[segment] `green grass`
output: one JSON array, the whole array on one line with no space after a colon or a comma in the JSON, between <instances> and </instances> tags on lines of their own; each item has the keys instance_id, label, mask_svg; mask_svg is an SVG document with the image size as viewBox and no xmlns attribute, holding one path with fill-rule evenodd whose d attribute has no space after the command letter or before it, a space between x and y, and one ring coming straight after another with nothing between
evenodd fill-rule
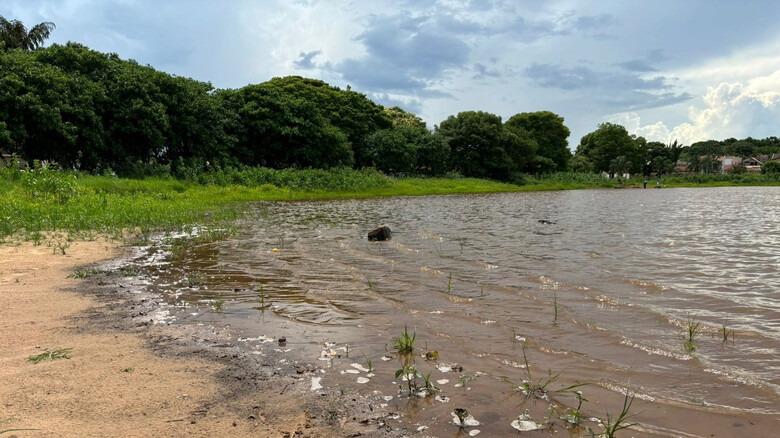
<instances>
[{"instance_id":1,"label":"green grass","mask_svg":"<svg viewBox=\"0 0 780 438\"><path fill-rule=\"evenodd\" d=\"M397 337L393 338L393 346L399 354L412 354L414 350L414 346L416 339L416 331L411 334L408 331L408 327L405 326L404 331Z\"/></svg>"},{"instance_id":2,"label":"green grass","mask_svg":"<svg viewBox=\"0 0 780 438\"><path fill-rule=\"evenodd\" d=\"M27 360L36 364L43 361L47 360L68 359L70 358L71 348L56 348L51 350L47 349L42 353L37 355L33 355L29 356Z\"/></svg>"},{"instance_id":3,"label":"green grass","mask_svg":"<svg viewBox=\"0 0 780 438\"><path fill-rule=\"evenodd\" d=\"M605 430L600 434L595 434L592 430L588 429L592 437L607 438L615 438L618 431L628 428L634 425L636 423L629 423L628 420L638 414L630 414L629 411L636 395L630 393L629 387L627 386L621 413L615 416L608 412L606 414L606 418L600 421Z\"/></svg>"},{"instance_id":4,"label":"green grass","mask_svg":"<svg viewBox=\"0 0 780 438\"><path fill-rule=\"evenodd\" d=\"M687 351L692 352L697 349L695 342L695 338L699 332L701 323L694 318L692 318L687 321L685 329L686 329L686 339L684 345Z\"/></svg>"},{"instance_id":5,"label":"green grass","mask_svg":"<svg viewBox=\"0 0 780 438\"><path fill-rule=\"evenodd\" d=\"M99 176L48 169L22 172L0 167L0 242L12 238L48 244L56 252L66 253L71 238L93 239L98 233L125 240L134 235L145 242L152 233L160 231L179 231L205 225L215 230L244 214L243 204L250 201L277 201L431 195L609 188L616 187L616 182L594 174L557 173L543 176L522 176L514 184L471 178L391 178L373 170L330 169L276 170L264 168L224 169L200 174L186 180L156 177L133 179ZM662 187L714 185L780 185L779 176L746 174L742 175L698 175L662 178ZM623 186L641 187L642 176L624 182Z\"/></svg>"}]
</instances>

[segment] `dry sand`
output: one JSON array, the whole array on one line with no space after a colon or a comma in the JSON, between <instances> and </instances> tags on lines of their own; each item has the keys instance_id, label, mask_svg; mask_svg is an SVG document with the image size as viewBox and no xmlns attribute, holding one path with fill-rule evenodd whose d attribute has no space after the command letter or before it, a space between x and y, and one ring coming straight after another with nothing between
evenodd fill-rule
<instances>
[{"instance_id":1,"label":"dry sand","mask_svg":"<svg viewBox=\"0 0 780 438\"><path fill-rule=\"evenodd\" d=\"M0 425L3 437L45 437L78 436L83 437L272 436L383 436L396 433L385 426L380 413L365 408L367 401L359 399L340 400L336 394L312 394L305 370L286 374L267 364L254 363L230 350L212 351L196 334L139 322L132 316L145 313L115 285L94 286L88 281L68 277L78 268L121 256L123 251L117 244L101 241L73 242L66 255L52 254L52 249L26 243L19 246L0 245L0 421L8 420ZM71 349L71 358L33 363L26 358L57 347ZM35 429L9 432L13 429Z\"/></svg>"}]
</instances>

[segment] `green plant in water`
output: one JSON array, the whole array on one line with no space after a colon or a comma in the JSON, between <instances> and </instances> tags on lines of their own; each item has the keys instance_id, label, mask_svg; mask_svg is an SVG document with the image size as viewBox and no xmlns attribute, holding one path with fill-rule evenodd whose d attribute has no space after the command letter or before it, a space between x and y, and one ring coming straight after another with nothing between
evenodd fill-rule
<instances>
[{"instance_id":1,"label":"green plant in water","mask_svg":"<svg viewBox=\"0 0 780 438\"><path fill-rule=\"evenodd\" d=\"M582 391L577 390L573 392L578 402L577 408L571 410L570 415L563 418L570 423L577 425L581 423L582 419L582 413L581 408L583 403L588 401L583 395Z\"/></svg>"},{"instance_id":2,"label":"green plant in water","mask_svg":"<svg viewBox=\"0 0 780 438\"><path fill-rule=\"evenodd\" d=\"M477 374L473 375L464 374L459 376L458 380L458 384L455 386L459 386L465 389L466 389L466 384L470 381L474 380L477 378Z\"/></svg>"},{"instance_id":3,"label":"green plant in water","mask_svg":"<svg viewBox=\"0 0 780 438\"><path fill-rule=\"evenodd\" d=\"M372 361L370 357L366 356L365 354L361 352L363 355L368 371L368 373L372 373L373 371Z\"/></svg>"},{"instance_id":4,"label":"green plant in water","mask_svg":"<svg viewBox=\"0 0 780 438\"><path fill-rule=\"evenodd\" d=\"M447 293L450 294L452 293L452 273L450 273L448 277Z\"/></svg>"},{"instance_id":5,"label":"green plant in water","mask_svg":"<svg viewBox=\"0 0 780 438\"><path fill-rule=\"evenodd\" d=\"M220 299L219 299L212 301L212 306L216 312L222 312L224 303L224 300Z\"/></svg>"},{"instance_id":6,"label":"green plant in water","mask_svg":"<svg viewBox=\"0 0 780 438\"><path fill-rule=\"evenodd\" d=\"M551 370L548 370L548 376L535 381L532 375L527 355L525 342L522 347L523 352L524 366L523 370L525 378L516 383L505 377L502 377L502 380L523 391L528 399L529 397L544 398L548 392L548 387L560 377L560 373L552 375ZM572 389L586 385L584 384L575 384L553 391L557 393L571 392Z\"/></svg>"},{"instance_id":7,"label":"green plant in water","mask_svg":"<svg viewBox=\"0 0 780 438\"><path fill-rule=\"evenodd\" d=\"M608 438L615 438L618 431L628 428L636 424L637 423L629 423L628 420L638 414L631 414L629 411L634 400L636 394L630 394L630 387L627 385L622 409L619 415L615 417L607 411L606 418L600 421L605 430L600 434L595 434L592 429L588 428L591 437Z\"/></svg>"},{"instance_id":8,"label":"green plant in water","mask_svg":"<svg viewBox=\"0 0 780 438\"><path fill-rule=\"evenodd\" d=\"M686 336L687 338L684 344L686 350L690 352L695 351L697 347L696 347L694 339L700 330L700 322L695 320L695 318L690 318L692 319L688 319L686 327Z\"/></svg>"},{"instance_id":9,"label":"green plant in water","mask_svg":"<svg viewBox=\"0 0 780 438\"><path fill-rule=\"evenodd\" d=\"M723 340L724 343L728 341L729 336L731 336L733 343L734 337L734 330L732 329L728 329L726 323L723 323L722 326L721 332Z\"/></svg>"},{"instance_id":10,"label":"green plant in water","mask_svg":"<svg viewBox=\"0 0 780 438\"><path fill-rule=\"evenodd\" d=\"M51 350L47 349L42 353L37 355L33 355L29 356L27 360L36 364L43 361L47 360L68 359L70 358L71 348L56 348Z\"/></svg>"},{"instance_id":11,"label":"green plant in water","mask_svg":"<svg viewBox=\"0 0 780 438\"><path fill-rule=\"evenodd\" d=\"M558 317L558 310L557 293L554 292L554 299L553 303L554 307L554 324L557 325Z\"/></svg>"},{"instance_id":12,"label":"green plant in water","mask_svg":"<svg viewBox=\"0 0 780 438\"><path fill-rule=\"evenodd\" d=\"M405 326L404 331L397 337L393 338L393 345L396 351L400 354L409 354L413 353L414 349L414 344L416 340L416 331L411 334L408 332L408 328L409 327Z\"/></svg>"}]
</instances>

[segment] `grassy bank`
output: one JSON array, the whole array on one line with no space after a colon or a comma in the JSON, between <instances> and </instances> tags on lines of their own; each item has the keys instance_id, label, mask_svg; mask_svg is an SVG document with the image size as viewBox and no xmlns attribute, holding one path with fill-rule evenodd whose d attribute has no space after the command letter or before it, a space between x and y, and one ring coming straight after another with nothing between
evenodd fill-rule
<instances>
[{"instance_id":1,"label":"grassy bank","mask_svg":"<svg viewBox=\"0 0 780 438\"><path fill-rule=\"evenodd\" d=\"M499 192L518 190L518 186L476 179L393 179L374 171L330 170L290 170L250 169L235 172L219 171L202 174L195 180L178 180L170 178L125 179L108 176L93 176L47 169L38 169L26 172L0 168L0 240L19 239L59 244L66 238L88 238L98 233L124 239L128 234L144 238L156 231L176 231L204 225L215 227L241 216L244 202L408 195Z\"/></svg>"},{"instance_id":2,"label":"grassy bank","mask_svg":"<svg viewBox=\"0 0 780 438\"><path fill-rule=\"evenodd\" d=\"M59 242L72 237L88 238L97 233L123 238L129 233L144 238L156 231L174 231L196 226L224 224L242 215L242 206L249 201L309 200L389 196L555 190L641 186L643 178L636 178L618 183L593 174L560 173L541 177L525 176L517 185L470 178L391 178L372 170L277 170L258 168L216 170L197 175L187 180L168 178L127 179L108 176L96 176L40 168L24 172L14 169L0 169L0 239L21 239L39 242ZM696 175L681 177L666 177L661 180L663 187L739 185L780 185L778 176L745 174L741 175Z\"/></svg>"}]
</instances>

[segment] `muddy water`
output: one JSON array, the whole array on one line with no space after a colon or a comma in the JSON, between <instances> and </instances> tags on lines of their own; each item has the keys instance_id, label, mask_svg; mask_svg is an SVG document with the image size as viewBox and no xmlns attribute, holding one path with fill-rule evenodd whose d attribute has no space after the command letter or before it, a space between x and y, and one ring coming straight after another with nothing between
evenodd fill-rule
<instances>
[{"instance_id":1,"label":"muddy water","mask_svg":"<svg viewBox=\"0 0 780 438\"><path fill-rule=\"evenodd\" d=\"M637 396L631 408L637 425L617 436L774 436L780 414L780 188L717 188L713 189L609 190L257 204L231 240L205 243L186 241L159 247L150 254L165 261L156 265L153 289L167 297L182 323L230 325L238 334L236 342L262 355L272 348L290 356L290 364L301 361L315 365L324 388L374 393L401 417L397 420L436 436L466 436L474 428L491 437L517 434L509 424L525 411L536 421L551 424L541 435L587 436L585 428L568 428L561 418L578 405L573 393L551 391L584 382L583 425L601 431L592 418L620 413L626 384ZM391 343L405 328L416 334L414 366L441 389L438 397L408 397L407 383L394 376L403 365ZM543 397L528 397L509 383L543 382L560 373ZM452 423L451 411L457 407L465 408L482 424L462 431ZM365 232L377 224L388 224L394 232L391 242L367 242ZM698 324L694 350L684 345L688 324ZM427 361L420 355L436 350L438 361ZM279 348L275 339L285 335L288 344ZM723 325L734 333L723 342ZM373 377L362 369L370 359ZM463 370L443 372L454 363ZM320 355L335 353L328 361Z\"/></svg>"}]
</instances>

